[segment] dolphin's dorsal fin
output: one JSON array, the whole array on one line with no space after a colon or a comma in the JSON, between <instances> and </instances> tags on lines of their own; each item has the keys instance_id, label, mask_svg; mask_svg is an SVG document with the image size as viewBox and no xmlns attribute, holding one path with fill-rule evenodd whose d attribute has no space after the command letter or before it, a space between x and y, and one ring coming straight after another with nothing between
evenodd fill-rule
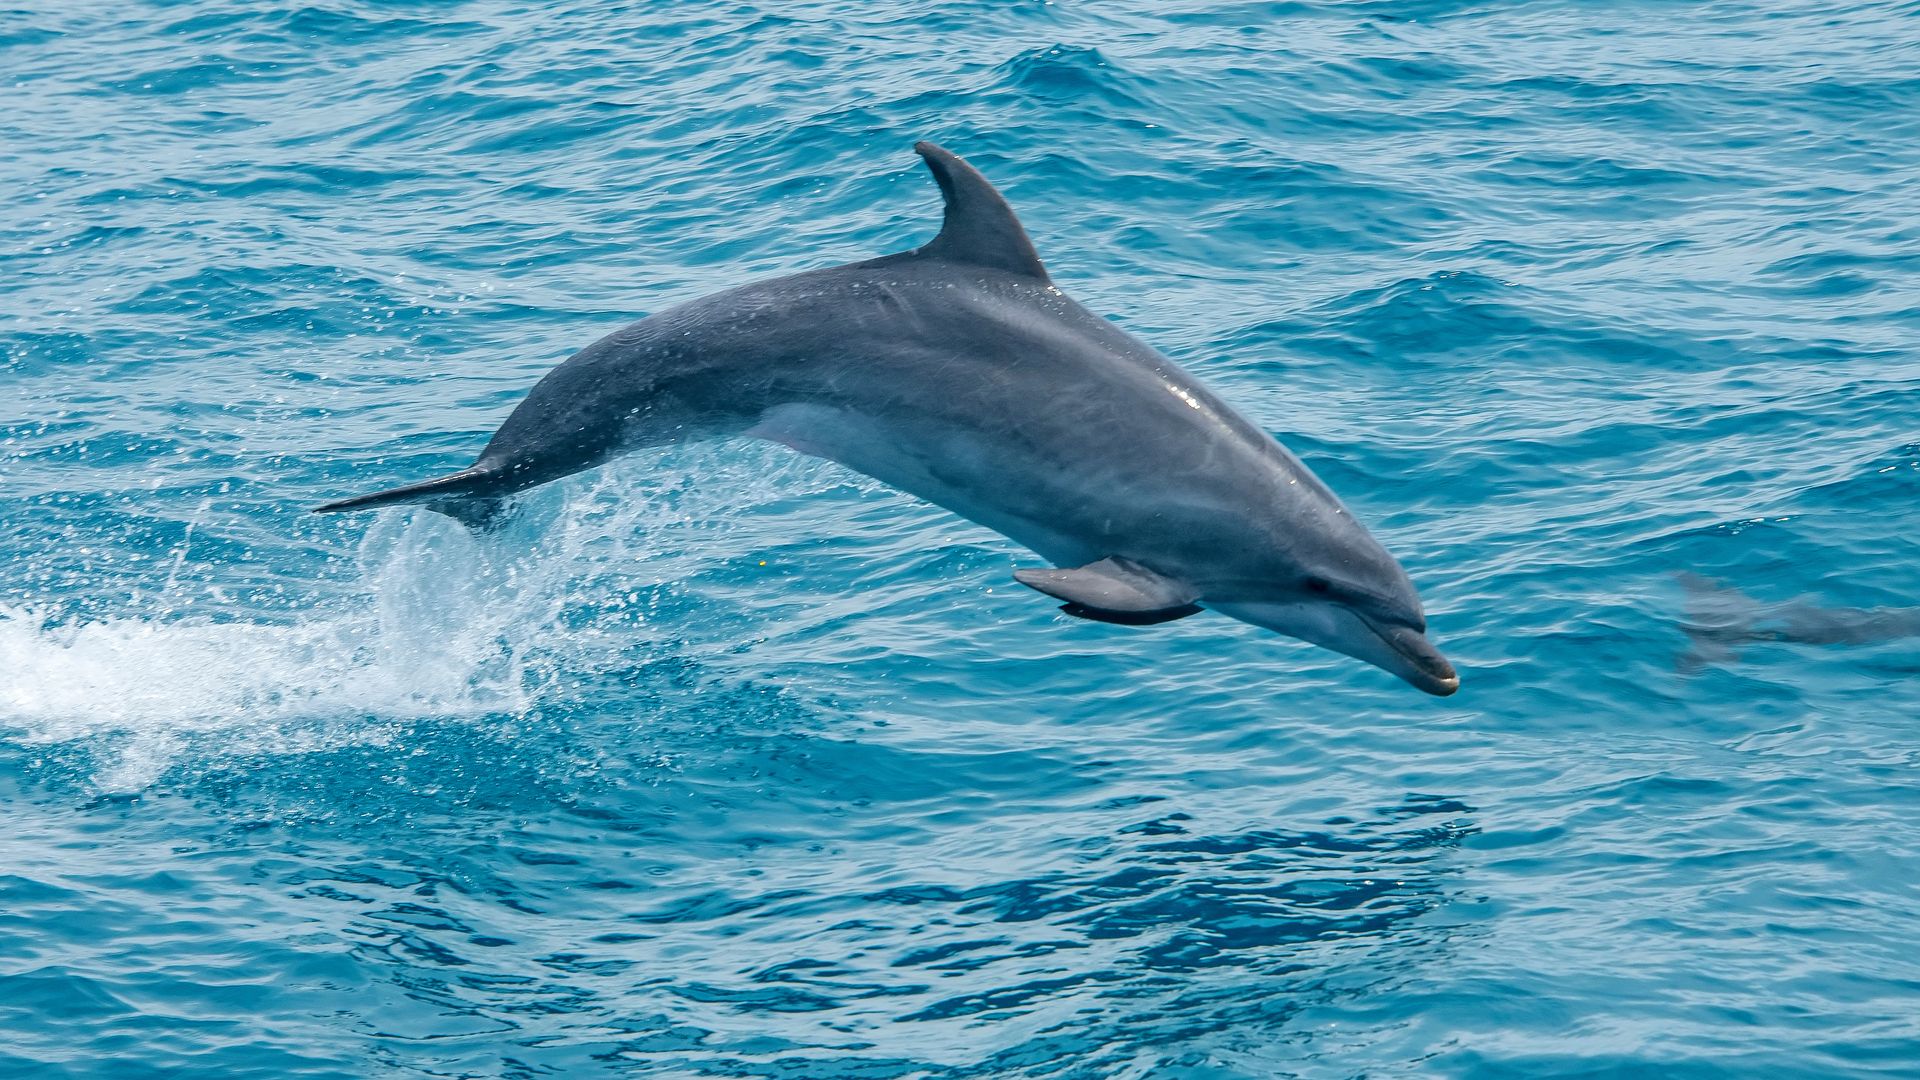
<instances>
[{"instance_id":1,"label":"dolphin's dorsal fin","mask_svg":"<svg viewBox=\"0 0 1920 1080\"><path fill-rule=\"evenodd\" d=\"M1046 282L1049 277L1034 247L1007 201L979 172L962 159L932 142L920 141L914 147L936 179L945 200L943 227L935 239L913 254L996 269Z\"/></svg>"},{"instance_id":2,"label":"dolphin's dorsal fin","mask_svg":"<svg viewBox=\"0 0 1920 1080\"><path fill-rule=\"evenodd\" d=\"M1201 610L1194 602L1199 596L1192 587L1162 575L1142 565L1123 558L1111 557L1074 569L1017 569L1014 574L1018 582L1066 602L1061 610L1076 617L1132 625L1149 625L1185 617Z\"/></svg>"}]
</instances>

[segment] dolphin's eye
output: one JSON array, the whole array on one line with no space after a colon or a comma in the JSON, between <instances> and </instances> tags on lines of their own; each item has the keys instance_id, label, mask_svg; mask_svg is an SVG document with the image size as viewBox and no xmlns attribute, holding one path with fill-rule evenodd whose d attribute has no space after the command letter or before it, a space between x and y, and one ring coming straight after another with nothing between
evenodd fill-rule
<instances>
[{"instance_id":1,"label":"dolphin's eye","mask_svg":"<svg viewBox=\"0 0 1920 1080\"><path fill-rule=\"evenodd\" d=\"M1304 582L1304 588L1310 593L1324 595L1331 592L1332 586L1328 580L1318 577L1307 577Z\"/></svg>"}]
</instances>

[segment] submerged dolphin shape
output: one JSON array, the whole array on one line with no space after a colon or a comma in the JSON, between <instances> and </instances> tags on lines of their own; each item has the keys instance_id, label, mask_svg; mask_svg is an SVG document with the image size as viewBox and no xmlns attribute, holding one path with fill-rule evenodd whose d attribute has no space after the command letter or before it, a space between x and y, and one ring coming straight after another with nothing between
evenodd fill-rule
<instances>
[{"instance_id":1,"label":"submerged dolphin shape","mask_svg":"<svg viewBox=\"0 0 1920 1080\"><path fill-rule=\"evenodd\" d=\"M1824 645L1874 644L1920 636L1920 607L1834 608L1803 601L1766 605L1727 585L1690 572L1677 574L1687 593L1687 615L1680 625L1688 639L1688 648L1679 658L1678 669L1682 675L1697 674L1707 666L1738 662L1743 645L1760 642Z\"/></svg>"},{"instance_id":2,"label":"submerged dolphin shape","mask_svg":"<svg viewBox=\"0 0 1920 1080\"><path fill-rule=\"evenodd\" d=\"M750 435L839 463L1000 532L1062 568L1016 570L1018 581L1060 600L1069 615L1115 623L1151 625L1209 609L1361 659L1437 696L1455 692L1459 677L1426 637L1423 609L1407 574L1300 460L1166 357L1065 296L1052 282L1012 209L985 178L954 154L924 141L916 145L946 199L943 227L931 243L912 251L745 285L654 314L585 348L539 380L469 468L440 479L320 506L322 513L418 502L480 528L514 492L580 472L634 449L704 437Z\"/></svg>"}]
</instances>

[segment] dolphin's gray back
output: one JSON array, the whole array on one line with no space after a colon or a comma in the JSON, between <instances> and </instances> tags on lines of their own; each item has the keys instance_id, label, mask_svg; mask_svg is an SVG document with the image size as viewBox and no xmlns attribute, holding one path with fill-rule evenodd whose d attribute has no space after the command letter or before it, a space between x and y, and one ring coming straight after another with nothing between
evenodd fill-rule
<instances>
[{"instance_id":1,"label":"dolphin's gray back","mask_svg":"<svg viewBox=\"0 0 1920 1080\"><path fill-rule=\"evenodd\" d=\"M547 376L498 433L480 460L513 466L532 484L642 445L749 432L834 460L987 525L1066 565L1146 549L1164 561L1168 551L1192 547L1191 561L1217 566L1223 545L1258 552L1290 550L1318 531L1287 527L1302 514L1346 516L1344 507L1297 459L1168 359L1071 300L1044 279L913 253L754 283L663 312L598 341ZM582 436L549 465L556 423Z\"/></svg>"}]
</instances>

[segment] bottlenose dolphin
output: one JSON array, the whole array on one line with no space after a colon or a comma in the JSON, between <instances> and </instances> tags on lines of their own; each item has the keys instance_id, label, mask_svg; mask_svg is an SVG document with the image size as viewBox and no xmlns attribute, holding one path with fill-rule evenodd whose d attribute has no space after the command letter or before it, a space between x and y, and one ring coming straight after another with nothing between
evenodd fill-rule
<instances>
[{"instance_id":1,"label":"bottlenose dolphin","mask_svg":"<svg viewBox=\"0 0 1920 1080\"><path fill-rule=\"evenodd\" d=\"M1816 645L1876 644L1920 635L1920 607L1832 608L1804 602L1764 605L1737 590L1691 572L1677 574L1687 593L1687 618L1680 624L1688 639L1688 648L1679 658L1678 669L1684 675L1697 674L1707 666L1739 661L1743 645L1758 642L1779 642Z\"/></svg>"},{"instance_id":2,"label":"bottlenose dolphin","mask_svg":"<svg viewBox=\"0 0 1920 1080\"><path fill-rule=\"evenodd\" d=\"M736 287L647 317L586 347L543 377L501 426L472 466L449 476L318 507L322 513L417 502L483 528L514 492L580 472L639 448L698 438L745 435L827 458L1000 532L1060 567L1015 570L1017 580L1060 601L1071 616L1136 626L1181 618L1205 608L1358 658L1437 696L1455 692L1459 677L1426 637L1423 608L1405 572L1302 461L1163 355L1076 303L1054 285L1011 207L979 172L940 146L916 144L945 200L943 227L930 243L911 251Z\"/></svg>"}]
</instances>

